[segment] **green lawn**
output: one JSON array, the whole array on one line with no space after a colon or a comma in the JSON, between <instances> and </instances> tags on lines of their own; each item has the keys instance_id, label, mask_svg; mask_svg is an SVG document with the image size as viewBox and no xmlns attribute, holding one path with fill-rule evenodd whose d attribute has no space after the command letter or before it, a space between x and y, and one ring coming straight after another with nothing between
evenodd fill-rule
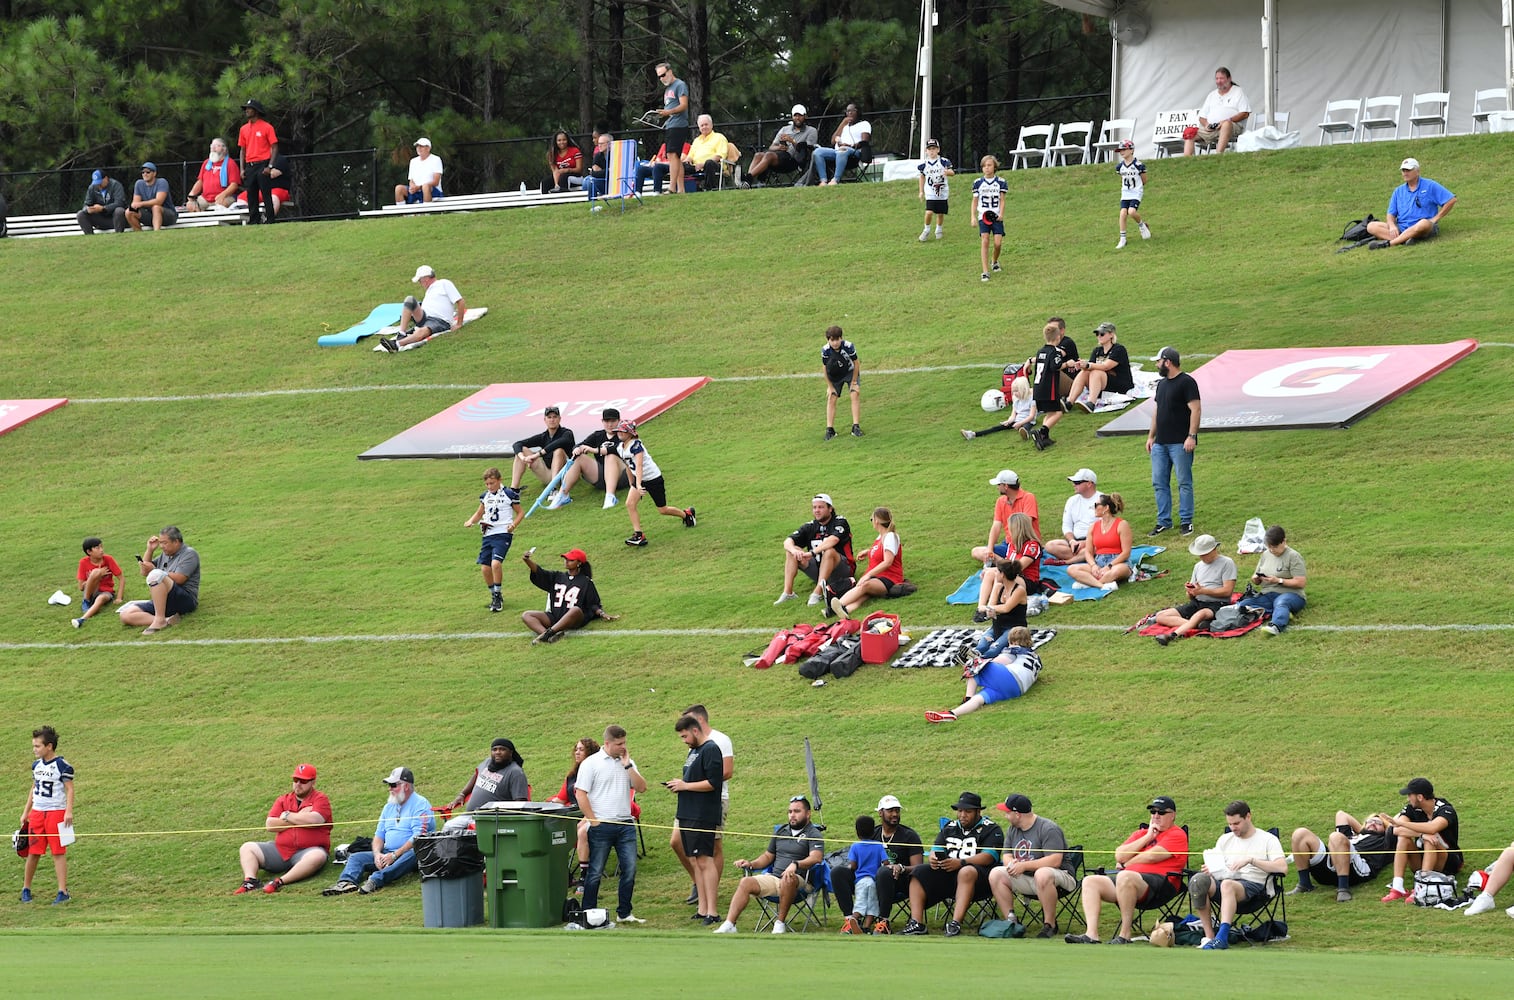
<instances>
[{"instance_id":1,"label":"green lawn","mask_svg":"<svg viewBox=\"0 0 1514 1000\"><path fill-rule=\"evenodd\" d=\"M399 948L442 973L495 943L483 933L410 935L421 919L414 884L367 899L322 900L313 881L272 898L233 898L236 844L252 837L295 762L314 761L338 811L339 840L372 827L383 773L403 762L432 801L449 801L496 734L515 739L540 797L558 787L574 739L620 721L648 778L674 777L684 755L671 724L686 704L702 700L737 745L729 856L756 855L789 795L804 788L802 738L813 738L832 834L891 792L923 829L966 787L996 799L1020 790L1099 860L1130 831L1153 793L1173 794L1199 848L1222 832L1224 802L1246 797L1262 826L1329 828L1334 809L1394 809L1404 780L1426 773L1462 813L1462 844L1480 865L1510 841L1514 782L1497 757L1514 736L1508 492L1512 207L1497 171L1514 139L1488 136L1151 163L1146 214L1156 237L1115 253L1116 181L1107 167L1012 173L1005 274L982 286L962 176L945 241L917 244L919 202L910 183L657 199L622 215L567 208L98 239L6 240L0 255L20 280L0 352L5 397L69 396L73 403L0 439L0 587L13 611L0 624L0 699L10 720L0 750L19 808L33 725L55 724L80 778L69 908L0 906L0 930L79 933L120 996L180 954L210 994L240 985L215 973L327 931L313 940L342 990ZM998 468L1016 469L1054 530L1072 471L1086 465L1123 497L1138 535L1154 520L1148 466L1139 438L1095 438L1096 420L1071 414L1043 454L1007 434L966 444L957 429L985 422L976 400L1006 362L1028 356L1055 312L1087 353L1095 324L1111 319L1134 358L1171 343L1196 361L1230 348L1442 342L1470 336L1492 344L1348 430L1206 434L1196 468L1199 525L1231 551L1247 517L1282 523L1310 566L1310 607L1286 637L1158 646L1119 629L1176 599L1193 559L1176 544L1159 560L1173 575L1043 616L1060 633L1028 698L940 728L920 718L960 697L956 672L871 669L814 690L787 668L753 672L739 659L806 611L770 606L780 587L780 539L807 518L810 494L828 491L864 541L872 506L893 508L919 594L891 606L915 636L967 617L942 599L973 569L965 553L986 534ZM539 604L517 562L506 571L506 615L487 615L467 530L484 461L356 462L357 454L491 382L704 374L714 382L645 428L675 503L698 505L697 529L649 517L650 547L626 549L627 517L585 500L525 522L516 549L585 547L610 610L625 617L548 648L528 646L517 612ZM1291 993L1335 991L1401 965L1481 996L1514 923L1379 905L1370 885L1347 907L1314 894L1290 904L1291 943L1217 959L1250 979L1270 967ZM103 618L76 633L44 597L71 580L81 537L98 533L119 560L165 523L178 523L205 560L202 610L167 634L147 641ZM405 293L416 264L429 262L491 316L463 333L398 357L313 343ZM1460 196L1440 240L1404 251L1332 253L1343 222L1383 208L1404 155ZM682 877L666 846L670 800L653 788L637 907L654 939L619 964L661 986L688 951ZM863 354L863 438L822 443L821 331L839 322ZM1181 972L1182 992L1206 992L1203 966L1138 948L1069 981L1065 964L1022 963L1026 984L1083 995ZM845 994L858 966L846 947L926 947L939 961L888 963L907 996L943 982L960 959L933 939L924 945L789 942L818 978ZM511 977L552 969L562 938L512 934ZM30 937L0 938L0 962L20 963ZM629 931L590 945L615 962ZM1479 630L1398 630L1417 624L1489 626ZM1022 941L1016 956L1062 952Z\"/></svg>"}]
</instances>

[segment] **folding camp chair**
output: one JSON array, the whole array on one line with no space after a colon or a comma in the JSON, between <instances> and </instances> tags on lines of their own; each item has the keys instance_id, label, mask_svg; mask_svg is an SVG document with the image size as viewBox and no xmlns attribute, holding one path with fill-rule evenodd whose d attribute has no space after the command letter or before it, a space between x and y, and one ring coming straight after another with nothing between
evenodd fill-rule
<instances>
[{"instance_id":1,"label":"folding camp chair","mask_svg":"<svg viewBox=\"0 0 1514 1000\"><path fill-rule=\"evenodd\" d=\"M790 908L788 924L791 930L806 931L812 926L827 926L831 896L833 892L829 864L822 858L821 862L808 870L805 877L810 892L795 899ZM759 910L759 917L753 932L760 933L770 929L777 919L779 900L777 895L755 897ZM774 831L786 828L787 824L779 824ZM772 873L771 865L764 872ZM800 919L796 921L796 913Z\"/></svg>"},{"instance_id":2,"label":"folding camp chair","mask_svg":"<svg viewBox=\"0 0 1514 1000\"><path fill-rule=\"evenodd\" d=\"M1074 888L1066 893L1059 891L1055 918L1059 927L1068 928L1085 923L1081 907L1081 886L1084 873L1084 846L1080 844L1069 847L1064 853L1064 863L1075 879ZM1017 896L1014 903L1024 917L1019 921L1028 927L1032 919L1043 924L1044 920L1039 900L1036 896Z\"/></svg>"},{"instance_id":3,"label":"folding camp chair","mask_svg":"<svg viewBox=\"0 0 1514 1000\"><path fill-rule=\"evenodd\" d=\"M1287 935L1277 936L1277 928L1286 928L1286 907L1283 874L1268 874L1266 881L1268 893L1249 909L1238 909L1231 930L1231 943L1243 940L1255 944L1264 944L1271 940L1285 940ZM1217 895L1211 899L1211 917L1218 926L1220 901ZM1253 927L1257 928L1256 941L1246 930ZM1275 838L1279 836L1278 827L1273 827L1268 830Z\"/></svg>"},{"instance_id":4,"label":"folding camp chair","mask_svg":"<svg viewBox=\"0 0 1514 1000\"><path fill-rule=\"evenodd\" d=\"M969 905L964 915L963 926L978 929L986 922L997 917L996 901L988 890L986 877L980 889L987 894L982 898L975 898ZM940 911L939 920L943 924L951 919L955 909L955 896L944 898L936 907ZM946 817L938 817L938 830L951 821ZM999 857L1002 862L1002 852L995 852ZM929 848L925 854L929 859Z\"/></svg>"},{"instance_id":5,"label":"folding camp chair","mask_svg":"<svg viewBox=\"0 0 1514 1000\"><path fill-rule=\"evenodd\" d=\"M594 208L599 209L599 202L612 199L618 200L623 214L627 199L634 199L638 204L642 204L641 195L636 191L635 176L637 164L636 139L614 140L610 147L609 164L606 174L606 191L596 196Z\"/></svg>"},{"instance_id":6,"label":"folding camp chair","mask_svg":"<svg viewBox=\"0 0 1514 1000\"><path fill-rule=\"evenodd\" d=\"M1192 871L1186 868L1177 873L1178 880L1175 894L1161 903L1138 903L1134 915L1132 924L1134 933L1139 934L1150 933L1143 927L1145 917L1154 913L1156 917L1152 924L1179 920L1188 901L1187 884ZM1101 868L1095 869L1087 869L1084 874L1099 874L1114 878L1117 873L1115 869ZM1187 824L1181 826L1186 836L1189 832Z\"/></svg>"}]
</instances>

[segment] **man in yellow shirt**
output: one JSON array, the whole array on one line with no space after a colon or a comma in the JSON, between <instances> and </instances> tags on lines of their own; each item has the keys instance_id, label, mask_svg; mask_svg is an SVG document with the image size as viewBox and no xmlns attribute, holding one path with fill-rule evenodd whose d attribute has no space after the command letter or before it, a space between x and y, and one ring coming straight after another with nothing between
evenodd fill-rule
<instances>
[{"instance_id":1,"label":"man in yellow shirt","mask_svg":"<svg viewBox=\"0 0 1514 1000\"><path fill-rule=\"evenodd\" d=\"M714 131L711 116L702 113L697 120L698 131L691 144L689 152L685 159L685 171L701 173L700 185L702 190L713 190L719 186L720 174L729 151L729 145L725 135Z\"/></svg>"}]
</instances>

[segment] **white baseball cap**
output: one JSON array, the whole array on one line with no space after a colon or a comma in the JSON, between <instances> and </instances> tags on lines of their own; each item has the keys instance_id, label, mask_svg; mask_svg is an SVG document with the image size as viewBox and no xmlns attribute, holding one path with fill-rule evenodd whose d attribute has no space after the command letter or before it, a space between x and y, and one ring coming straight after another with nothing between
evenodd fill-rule
<instances>
[{"instance_id":1,"label":"white baseball cap","mask_svg":"<svg viewBox=\"0 0 1514 1000\"><path fill-rule=\"evenodd\" d=\"M1400 169L1403 170L1416 170L1420 169L1420 165L1417 159L1411 157L1403 160Z\"/></svg>"},{"instance_id":2,"label":"white baseball cap","mask_svg":"<svg viewBox=\"0 0 1514 1000\"><path fill-rule=\"evenodd\" d=\"M1081 468L1071 476L1067 477L1069 481L1075 484L1083 482L1088 482L1097 485L1097 476L1091 469L1085 468Z\"/></svg>"},{"instance_id":3,"label":"white baseball cap","mask_svg":"<svg viewBox=\"0 0 1514 1000\"><path fill-rule=\"evenodd\" d=\"M432 144L428 137L420 137L412 144L415 146L424 146L430 148Z\"/></svg>"},{"instance_id":4,"label":"white baseball cap","mask_svg":"<svg viewBox=\"0 0 1514 1000\"><path fill-rule=\"evenodd\" d=\"M834 509L835 506L830 496L824 493L818 493L812 498L812 502L823 502Z\"/></svg>"},{"instance_id":5,"label":"white baseball cap","mask_svg":"<svg viewBox=\"0 0 1514 1000\"><path fill-rule=\"evenodd\" d=\"M795 104L791 110L791 115L807 115L807 111L804 105L800 104Z\"/></svg>"},{"instance_id":6,"label":"white baseball cap","mask_svg":"<svg viewBox=\"0 0 1514 1000\"><path fill-rule=\"evenodd\" d=\"M892 795L885 795L879 801L877 808L878 811L894 808L902 808L902 804L898 798Z\"/></svg>"},{"instance_id":7,"label":"white baseball cap","mask_svg":"<svg viewBox=\"0 0 1514 1000\"><path fill-rule=\"evenodd\" d=\"M1003 469L994 478L989 481L989 485L995 486L1006 485L1017 487L1020 485L1020 478L1013 470Z\"/></svg>"},{"instance_id":8,"label":"white baseball cap","mask_svg":"<svg viewBox=\"0 0 1514 1000\"><path fill-rule=\"evenodd\" d=\"M435 278L435 271L430 265L420 265L412 278L412 283L417 283L424 278L431 277Z\"/></svg>"}]
</instances>

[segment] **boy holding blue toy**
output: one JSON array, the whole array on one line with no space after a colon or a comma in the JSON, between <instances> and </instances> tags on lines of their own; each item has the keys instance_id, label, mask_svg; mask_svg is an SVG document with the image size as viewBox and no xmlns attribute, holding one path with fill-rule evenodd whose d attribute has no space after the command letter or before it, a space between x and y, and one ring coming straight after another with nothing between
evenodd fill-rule
<instances>
[{"instance_id":1,"label":"boy holding blue toy","mask_svg":"<svg viewBox=\"0 0 1514 1000\"><path fill-rule=\"evenodd\" d=\"M496 613L503 611L502 590L502 565L511 545L515 528L522 519L519 489L502 486L502 477L498 468L490 467L484 474L485 493L481 494L478 510L463 524L466 529L478 524L482 527L483 538L477 564L482 567L483 580L491 595L490 611Z\"/></svg>"}]
</instances>

